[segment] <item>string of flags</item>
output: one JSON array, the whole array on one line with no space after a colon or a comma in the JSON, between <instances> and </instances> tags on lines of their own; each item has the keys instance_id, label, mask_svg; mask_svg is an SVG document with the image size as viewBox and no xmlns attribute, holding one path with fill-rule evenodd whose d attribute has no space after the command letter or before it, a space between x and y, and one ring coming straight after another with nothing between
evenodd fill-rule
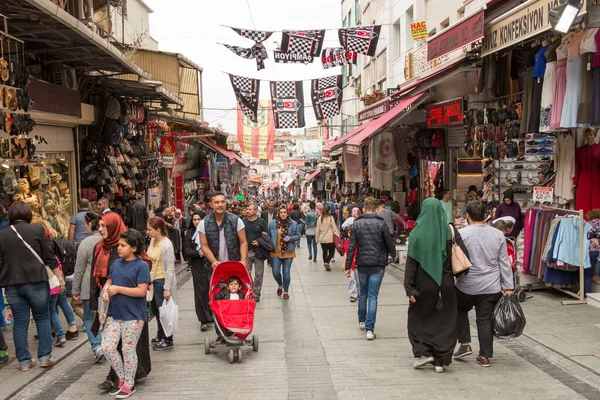
<instances>
[{"instance_id":1,"label":"string of flags","mask_svg":"<svg viewBox=\"0 0 600 400\"><path fill-rule=\"evenodd\" d=\"M307 64L311 63L320 56L324 68L326 69L342 65L356 64L358 54L372 56L376 55L376 50L381 30L381 25L365 25L338 29L338 37L341 47L323 48L323 44L325 36L325 30L284 30L282 33L280 49L273 51L273 58L276 63L300 63ZM242 37L254 41L254 45L250 48L222 44L237 55L246 59L256 59L257 69L259 71L265 68L264 60L268 59L268 54L263 42L272 36L274 32L243 29L230 27L234 31Z\"/></svg>"},{"instance_id":2,"label":"string of flags","mask_svg":"<svg viewBox=\"0 0 600 400\"><path fill-rule=\"evenodd\" d=\"M302 81L271 81L269 86L271 95L274 119L275 129L288 129L301 128L305 126L304 110L305 104ZM311 94L312 106L317 120L321 121L339 114L343 98L342 87L342 75L328 77L311 80ZM236 75L228 74L230 79L237 102L243 114L253 122L258 122L258 111L260 80Z\"/></svg>"}]
</instances>

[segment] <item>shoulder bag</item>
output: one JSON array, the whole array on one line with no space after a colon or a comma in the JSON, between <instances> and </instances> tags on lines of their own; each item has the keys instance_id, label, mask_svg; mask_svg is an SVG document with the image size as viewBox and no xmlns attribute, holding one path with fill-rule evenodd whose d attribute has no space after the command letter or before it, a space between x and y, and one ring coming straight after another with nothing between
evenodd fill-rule
<instances>
[{"instance_id":1,"label":"shoulder bag","mask_svg":"<svg viewBox=\"0 0 600 400\"><path fill-rule=\"evenodd\" d=\"M452 269L454 276L464 272L468 270L472 265L470 261L459 245L455 242L455 232L454 227L450 225L450 227L452 234Z\"/></svg>"},{"instance_id":2,"label":"shoulder bag","mask_svg":"<svg viewBox=\"0 0 600 400\"><path fill-rule=\"evenodd\" d=\"M45 264L41 258L37 253L22 237L18 232L14 226L15 225L11 225L12 229L29 250L45 268L47 273L48 282L51 290L60 287L60 282L58 278L52 270L52 269L45 265Z\"/></svg>"}]
</instances>

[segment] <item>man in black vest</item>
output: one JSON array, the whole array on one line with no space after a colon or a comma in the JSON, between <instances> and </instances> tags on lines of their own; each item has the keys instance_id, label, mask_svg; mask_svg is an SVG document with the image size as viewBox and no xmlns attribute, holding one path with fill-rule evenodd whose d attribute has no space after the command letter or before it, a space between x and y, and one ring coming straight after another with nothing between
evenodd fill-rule
<instances>
[{"instance_id":1,"label":"man in black vest","mask_svg":"<svg viewBox=\"0 0 600 400\"><path fill-rule=\"evenodd\" d=\"M215 193L211 199L211 205L214 213L209 214L200 223L198 228L202 250L207 261L214 270L221 262L228 261L240 261L245 265L247 260L248 246L244 224L240 218L234 214L226 212L226 196L222 193Z\"/></svg>"}]
</instances>

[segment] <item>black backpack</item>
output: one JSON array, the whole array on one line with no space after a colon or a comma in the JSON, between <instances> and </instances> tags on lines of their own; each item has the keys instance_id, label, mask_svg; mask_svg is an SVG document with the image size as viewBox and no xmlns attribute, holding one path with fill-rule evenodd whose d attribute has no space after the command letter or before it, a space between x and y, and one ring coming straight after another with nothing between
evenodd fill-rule
<instances>
[{"instance_id":1,"label":"black backpack","mask_svg":"<svg viewBox=\"0 0 600 400\"><path fill-rule=\"evenodd\" d=\"M63 273L64 276L69 276L74 274L74 270L76 261L77 253L77 249L74 241L65 238L57 237L52 239L52 241L55 253L62 265Z\"/></svg>"}]
</instances>

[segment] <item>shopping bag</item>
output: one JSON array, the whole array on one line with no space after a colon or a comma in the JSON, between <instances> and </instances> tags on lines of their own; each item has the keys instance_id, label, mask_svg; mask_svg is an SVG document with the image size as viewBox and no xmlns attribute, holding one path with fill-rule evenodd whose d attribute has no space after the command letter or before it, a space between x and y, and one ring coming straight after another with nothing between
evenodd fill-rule
<instances>
[{"instance_id":1,"label":"shopping bag","mask_svg":"<svg viewBox=\"0 0 600 400\"><path fill-rule=\"evenodd\" d=\"M99 332L103 331L108 315L108 311L110 303L110 296L108 302L104 302L102 299L102 293L99 297L98 302L98 309L97 311L99 323Z\"/></svg>"},{"instance_id":2,"label":"shopping bag","mask_svg":"<svg viewBox=\"0 0 600 400\"><path fill-rule=\"evenodd\" d=\"M515 338L521 335L526 325L526 319L520 304L516 296L512 295L510 296L502 296L495 306L493 314L493 324L494 336L498 338Z\"/></svg>"},{"instance_id":3,"label":"shopping bag","mask_svg":"<svg viewBox=\"0 0 600 400\"><path fill-rule=\"evenodd\" d=\"M340 256L344 256L345 252L344 244L344 240L339 236L335 234L333 235L334 243L335 247Z\"/></svg>"},{"instance_id":4,"label":"shopping bag","mask_svg":"<svg viewBox=\"0 0 600 400\"><path fill-rule=\"evenodd\" d=\"M165 336L169 337L177 333L178 329L178 306L173 299L166 300L165 299L159 309L160 320Z\"/></svg>"}]
</instances>

